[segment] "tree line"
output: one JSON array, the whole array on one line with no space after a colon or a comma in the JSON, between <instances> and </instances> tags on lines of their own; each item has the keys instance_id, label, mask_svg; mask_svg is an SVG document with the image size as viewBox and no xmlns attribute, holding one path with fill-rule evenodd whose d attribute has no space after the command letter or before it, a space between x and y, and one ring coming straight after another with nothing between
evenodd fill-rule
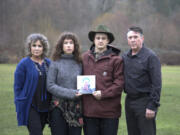
<instances>
[{"instance_id":1,"label":"tree line","mask_svg":"<svg viewBox=\"0 0 180 135\"><path fill-rule=\"evenodd\" d=\"M179 37L180 33L180 1L178 0L140 0L65 0L55 0L51 1L47 0L1 0L0 3L0 52L0 63L17 63L24 55L24 45L26 37L31 33L38 32L47 36L51 45L51 53L57 39L61 32L66 31L70 31L75 32L78 36L82 45L82 52L88 49L90 45L87 33L99 24L104 24L108 26L115 35L115 42L112 43L122 50L122 52L126 51L128 48L126 37L127 28L132 25L138 25L144 29L145 41L146 45L156 51L160 58L162 64L172 64L170 65L180 64L180 45L179 47L180 39Z\"/></svg>"}]
</instances>

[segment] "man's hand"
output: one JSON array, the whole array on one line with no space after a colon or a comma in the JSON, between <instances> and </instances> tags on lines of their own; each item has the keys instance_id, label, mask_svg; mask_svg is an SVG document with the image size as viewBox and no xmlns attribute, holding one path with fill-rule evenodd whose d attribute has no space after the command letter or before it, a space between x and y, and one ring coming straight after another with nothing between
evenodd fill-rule
<instances>
[{"instance_id":1,"label":"man's hand","mask_svg":"<svg viewBox=\"0 0 180 135\"><path fill-rule=\"evenodd\" d=\"M98 100L102 99L101 98L101 92L102 91L98 90L93 92L93 96Z\"/></svg>"},{"instance_id":2,"label":"man's hand","mask_svg":"<svg viewBox=\"0 0 180 135\"><path fill-rule=\"evenodd\" d=\"M151 110L147 108L146 110L146 114L145 115L147 119L151 119L155 117L155 111Z\"/></svg>"}]
</instances>

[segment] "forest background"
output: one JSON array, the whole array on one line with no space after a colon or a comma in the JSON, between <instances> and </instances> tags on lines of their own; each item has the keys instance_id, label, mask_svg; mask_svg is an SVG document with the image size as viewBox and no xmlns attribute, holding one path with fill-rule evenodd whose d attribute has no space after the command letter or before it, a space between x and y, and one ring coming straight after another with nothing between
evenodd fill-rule
<instances>
[{"instance_id":1,"label":"forest background","mask_svg":"<svg viewBox=\"0 0 180 135\"><path fill-rule=\"evenodd\" d=\"M136 25L142 27L144 30L145 40L145 44L156 52L160 59L162 64L167 65L180 65L180 0L1 0L0 3L0 63L17 63L21 58L25 56L24 51L24 44L27 36L32 33L41 33L48 37L51 47L51 52L60 34L65 31L70 31L75 32L78 36L82 45L82 51L88 50L91 44L88 39L88 32L99 24L104 24L108 26L115 35L116 40L112 43L123 51L122 52L126 51L128 48L126 37L127 30L129 26Z\"/></svg>"}]
</instances>

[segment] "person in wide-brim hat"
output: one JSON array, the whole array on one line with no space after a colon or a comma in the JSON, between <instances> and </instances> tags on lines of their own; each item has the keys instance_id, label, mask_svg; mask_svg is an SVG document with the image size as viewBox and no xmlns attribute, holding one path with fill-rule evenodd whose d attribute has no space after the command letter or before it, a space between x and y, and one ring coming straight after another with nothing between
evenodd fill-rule
<instances>
[{"instance_id":1,"label":"person in wide-brim hat","mask_svg":"<svg viewBox=\"0 0 180 135\"><path fill-rule=\"evenodd\" d=\"M90 94L82 95L83 120L84 120L84 135L100 135L100 133L104 134L113 135L118 135L118 129L119 119L121 115L121 104L120 100L124 84L123 69L123 61L120 55L120 49L114 47L111 43L115 40L114 36L105 25L98 25L95 31L90 31L88 35L91 42L91 46L87 51L82 54L82 59L83 75L95 75L95 82L96 86L94 91Z\"/></svg>"},{"instance_id":2,"label":"person in wide-brim hat","mask_svg":"<svg viewBox=\"0 0 180 135\"><path fill-rule=\"evenodd\" d=\"M102 33L107 34L107 35L109 39L109 44L113 42L115 38L114 37L114 36L107 27L108 26L102 25L98 25L100 26L97 26L96 30L90 31L88 35L89 39L89 40L93 42L94 40L95 35L98 33Z\"/></svg>"}]
</instances>

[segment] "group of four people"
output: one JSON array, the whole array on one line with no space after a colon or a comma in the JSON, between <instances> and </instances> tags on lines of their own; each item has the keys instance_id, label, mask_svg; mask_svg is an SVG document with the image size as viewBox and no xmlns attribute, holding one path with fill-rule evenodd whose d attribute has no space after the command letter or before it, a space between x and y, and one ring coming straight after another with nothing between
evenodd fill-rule
<instances>
[{"instance_id":1,"label":"group of four people","mask_svg":"<svg viewBox=\"0 0 180 135\"><path fill-rule=\"evenodd\" d=\"M42 135L46 123L49 123L52 135L81 135L81 131L83 126L84 135L117 135L118 131L119 119L121 115L121 96L123 89L127 95L125 102L125 107L128 135L156 135L156 129L155 120L158 106L159 106L161 87L161 66L158 58L155 53L144 45L144 38L142 28L133 26L129 28L127 34L127 38L130 50L121 57L119 49L111 45L110 44L115 40L114 36L105 25L99 25L94 31L90 31L88 35L89 39L92 43L90 49L81 56L79 40L75 34L70 32L65 32L61 34L58 40L53 53L51 63L47 56L49 45L47 38L41 34L32 34L27 37L26 48L29 55L22 59L18 64L15 71L14 86L14 93L18 124L19 126L26 125L30 135ZM82 94L77 91L77 75L96 75L96 90L91 94Z\"/></svg>"}]
</instances>

